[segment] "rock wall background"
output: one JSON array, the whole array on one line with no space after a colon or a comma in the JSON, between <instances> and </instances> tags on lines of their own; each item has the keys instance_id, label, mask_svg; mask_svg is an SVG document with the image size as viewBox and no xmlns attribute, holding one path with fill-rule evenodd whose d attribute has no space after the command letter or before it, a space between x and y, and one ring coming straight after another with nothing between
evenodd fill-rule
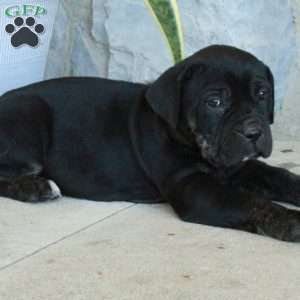
<instances>
[{"instance_id":1,"label":"rock wall background","mask_svg":"<svg viewBox=\"0 0 300 300\"><path fill-rule=\"evenodd\" d=\"M99 76L138 82L150 81L158 77L160 73L173 64L171 55L163 37L153 17L142 0L61 0L49 54L45 77L50 78L65 76ZM300 0L285 1L279 0L229 0L225 1L221 0L177 0L180 11L184 34L186 56L210 44L230 44L244 49L251 52L270 65L276 80L276 100L277 106L276 123L274 127L275 135L282 137L291 136L300 138L300 107L299 103L300 87L297 81L300 76L300 67L299 63L300 53L298 45L300 37Z\"/></svg>"}]
</instances>

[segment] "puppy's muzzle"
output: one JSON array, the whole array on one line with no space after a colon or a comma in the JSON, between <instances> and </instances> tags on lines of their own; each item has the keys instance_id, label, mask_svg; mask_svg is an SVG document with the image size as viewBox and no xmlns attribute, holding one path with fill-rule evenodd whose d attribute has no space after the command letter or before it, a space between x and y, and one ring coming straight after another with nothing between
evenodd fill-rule
<instances>
[{"instance_id":1,"label":"puppy's muzzle","mask_svg":"<svg viewBox=\"0 0 300 300\"><path fill-rule=\"evenodd\" d=\"M263 129L262 128L261 123L254 119L248 119L243 123L242 134L243 134L245 138L249 139L251 142L256 143L257 140L261 137Z\"/></svg>"}]
</instances>

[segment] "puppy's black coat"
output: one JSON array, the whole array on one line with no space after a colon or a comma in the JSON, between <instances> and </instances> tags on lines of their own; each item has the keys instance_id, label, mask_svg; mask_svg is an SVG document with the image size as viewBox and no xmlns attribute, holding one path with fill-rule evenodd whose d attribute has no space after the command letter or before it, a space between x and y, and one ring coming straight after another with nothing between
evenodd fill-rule
<instances>
[{"instance_id":1,"label":"puppy's black coat","mask_svg":"<svg viewBox=\"0 0 300 300\"><path fill-rule=\"evenodd\" d=\"M269 166L256 160L259 156L267 157L271 154L272 144L270 126L273 122L274 98L274 82L270 69L251 54L235 48L226 46L211 46L200 51L168 70L151 85L147 85L92 78L66 78L46 81L9 92L1 97L0 108L0 195L23 201L32 202L56 198L59 194L55 182L64 195L87 198L99 201L133 201L147 203L168 201L183 220L196 223L240 229L268 235L286 241L300 241L300 213L277 205L272 201L282 201L300 205L300 185L299 177L285 170Z\"/></svg>"}]
</instances>

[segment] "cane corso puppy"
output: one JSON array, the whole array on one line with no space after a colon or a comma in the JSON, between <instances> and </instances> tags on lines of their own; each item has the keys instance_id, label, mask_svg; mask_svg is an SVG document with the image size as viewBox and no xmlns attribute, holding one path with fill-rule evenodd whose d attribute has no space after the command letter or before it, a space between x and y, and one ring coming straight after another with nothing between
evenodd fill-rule
<instances>
[{"instance_id":1,"label":"cane corso puppy","mask_svg":"<svg viewBox=\"0 0 300 300\"><path fill-rule=\"evenodd\" d=\"M154 82L148 85L93 78L64 78L42 82L9 92L0 98L0 195L26 202L36 202L50 200L60 196L60 190L64 195L100 201L129 201L143 203L169 202L181 219L185 221L215 226L245 230L250 232L263 234L285 241L300 242L300 212L288 209L273 202L278 201L300 205L300 178L286 170L270 166L256 159L270 156L272 148L271 126L274 116L274 86L272 73L266 65L251 54L233 47L216 45L201 50L165 72Z\"/></svg>"}]
</instances>

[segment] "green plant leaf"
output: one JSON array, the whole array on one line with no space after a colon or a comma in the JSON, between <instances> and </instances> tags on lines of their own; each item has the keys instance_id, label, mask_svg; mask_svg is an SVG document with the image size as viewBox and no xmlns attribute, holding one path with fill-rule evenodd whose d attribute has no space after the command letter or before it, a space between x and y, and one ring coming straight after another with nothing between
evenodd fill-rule
<instances>
[{"instance_id":1,"label":"green plant leaf","mask_svg":"<svg viewBox=\"0 0 300 300\"><path fill-rule=\"evenodd\" d=\"M176 63L184 58L182 26L181 25L178 6L176 0L144 0L157 21L160 28L166 39L168 45L171 51L174 62Z\"/></svg>"}]
</instances>

